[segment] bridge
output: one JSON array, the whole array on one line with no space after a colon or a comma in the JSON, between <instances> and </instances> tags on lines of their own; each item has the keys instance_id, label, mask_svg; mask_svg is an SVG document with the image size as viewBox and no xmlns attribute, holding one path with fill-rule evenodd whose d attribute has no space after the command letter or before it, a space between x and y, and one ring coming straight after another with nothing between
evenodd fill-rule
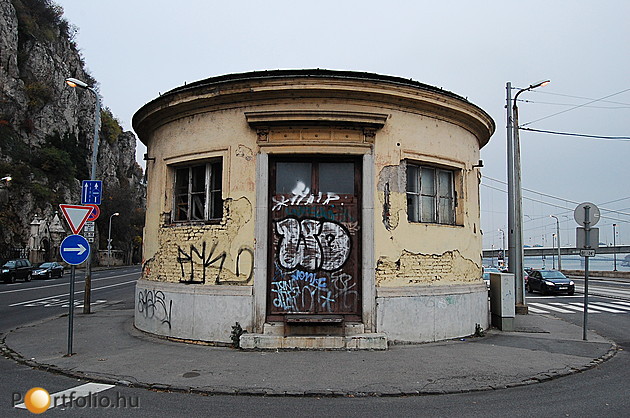
<instances>
[{"instance_id":1,"label":"bridge","mask_svg":"<svg viewBox=\"0 0 630 418\"><path fill-rule=\"evenodd\" d=\"M558 254L558 248L548 247L528 247L524 249L524 256L552 256ZM630 254L630 245L618 245L616 246L602 246L595 249L596 255L609 254ZM507 250L493 249L491 250L483 250L482 254L484 258L497 258L502 251L506 257L507 255ZM560 247L560 255L580 255L580 249L571 247Z\"/></svg>"}]
</instances>

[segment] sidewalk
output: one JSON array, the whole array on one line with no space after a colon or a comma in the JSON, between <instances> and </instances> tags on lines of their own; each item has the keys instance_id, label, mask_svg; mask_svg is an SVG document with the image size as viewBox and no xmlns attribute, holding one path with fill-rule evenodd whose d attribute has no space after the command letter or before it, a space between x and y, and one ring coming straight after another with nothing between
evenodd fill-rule
<instances>
[{"instance_id":1,"label":"sidewalk","mask_svg":"<svg viewBox=\"0 0 630 418\"><path fill-rule=\"evenodd\" d=\"M395 345L384 351L273 351L259 352L174 342L144 334L133 327L133 310L106 306L89 315L75 314L74 331L74 355L66 358L68 317L63 316L19 328L4 335L1 347L5 355L28 365L92 381L155 389L196 393L289 396L387 396L467 392L527 385L587 370L613 356L617 348L615 343L590 332L587 341L582 341L582 328L549 316L532 314L516 317L517 332L488 331L485 337L463 339L416 345Z\"/></svg>"}]
</instances>

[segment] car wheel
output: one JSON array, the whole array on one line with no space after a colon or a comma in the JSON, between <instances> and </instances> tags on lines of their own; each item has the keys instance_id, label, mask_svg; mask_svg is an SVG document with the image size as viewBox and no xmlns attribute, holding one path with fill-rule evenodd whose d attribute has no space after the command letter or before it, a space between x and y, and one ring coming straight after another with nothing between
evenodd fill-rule
<instances>
[{"instance_id":1,"label":"car wheel","mask_svg":"<svg viewBox=\"0 0 630 418\"><path fill-rule=\"evenodd\" d=\"M530 284L528 282L526 285L526 290L527 288L528 293L534 293L534 292Z\"/></svg>"},{"instance_id":2,"label":"car wheel","mask_svg":"<svg viewBox=\"0 0 630 418\"><path fill-rule=\"evenodd\" d=\"M16 282L16 279L14 275L11 275L8 280L8 283L12 283L11 284Z\"/></svg>"},{"instance_id":3,"label":"car wheel","mask_svg":"<svg viewBox=\"0 0 630 418\"><path fill-rule=\"evenodd\" d=\"M573 296L575 292L576 291L569 291L568 294L569 296Z\"/></svg>"},{"instance_id":4,"label":"car wheel","mask_svg":"<svg viewBox=\"0 0 630 418\"><path fill-rule=\"evenodd\" d=\"M25 277L25 281L28 282L30 282L32 278L32 273L29 272L27 276Z\"/></svg>"}]
</instances>

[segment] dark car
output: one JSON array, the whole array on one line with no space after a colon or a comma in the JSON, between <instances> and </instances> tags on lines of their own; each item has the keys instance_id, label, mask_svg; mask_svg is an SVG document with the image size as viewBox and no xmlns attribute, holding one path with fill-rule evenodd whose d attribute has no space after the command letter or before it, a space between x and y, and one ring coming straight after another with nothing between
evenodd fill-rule
<instances>
[{"instance_id":1,"label":"dark car","mask_svg":"<svg viewBox=\"0 0 630 418\"><path fill-rule=\"evenodd\" d=\"M543 294L554 293L566 293L569 295L573 295L575 291L575 283L560 272L555 270L534 270L528 275L527 286L528 291L531 293L538 291Z\"/></svg>"},{"instance_id":2,"label":"dark car","mask_svg":"<svg viewBox=\"0 0 630 418\"><path fill-rule=\"evenodd\" d=\"M25 259L16 259L7 261L2 267L0 271L0 276L5 283L14 283L18 279L22 279L25 281L30 281L32 276L32 266L29 260Z\"/></svg>"},{"instance_id":3,"label":"dark car","mask_svg":"<svg viewBox=\"0 0 630 418\"><path fill-rule=\"evenodd\" d=\"M62 277L64 274L64 266L57 262L45 262L40 265L33 270L32 277L36 279L47 279L55 277Z\"/></svg>"}]
</instances>

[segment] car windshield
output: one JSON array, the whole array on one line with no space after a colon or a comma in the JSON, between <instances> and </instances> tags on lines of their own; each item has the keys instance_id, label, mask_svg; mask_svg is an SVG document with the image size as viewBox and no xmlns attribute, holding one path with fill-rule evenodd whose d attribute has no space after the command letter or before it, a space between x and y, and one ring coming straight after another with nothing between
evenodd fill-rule
<instances>
[{"instance_id":1,"label":"car windshield","mask_svg":"<svg viewBox=\"0 0 630 418\"><path fill-rule=\"evenodd\" d=\"M6 263L5 263L3 267L6 267L11 268L15 267L15 261L10 261Z\"/></svg>"},{"instance_id":2,"label":"car windshield","mask_svg":"<svg viewBox=\"0 0 630 418\"><path fill-rule=\"evenodd\" d=\"M541 271L542 276L547 279L566 279L566 276L562 273L558 271Z\"/></svg>"},{"instance_id":3,"label":"car windshield","mask_svg":"<svg viewBox=\"0 0 630 418\"><path fill-rule=\"evenodd\" d=\"M44 263L39 266L39 268L40 268L44 269L53 267L53 263L47 262L48 263Z\"/></svg>"}]
</instances>

